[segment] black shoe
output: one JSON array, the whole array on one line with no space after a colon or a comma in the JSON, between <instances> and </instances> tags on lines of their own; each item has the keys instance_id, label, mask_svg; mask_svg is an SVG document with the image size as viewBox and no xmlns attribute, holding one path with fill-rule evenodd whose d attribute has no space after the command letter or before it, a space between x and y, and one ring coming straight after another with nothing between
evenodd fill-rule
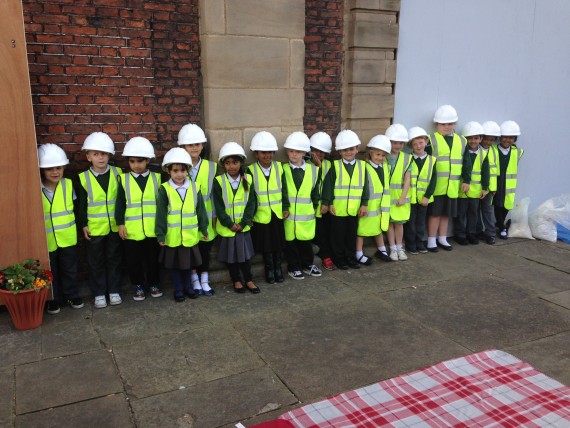
<instances>
[{"instance_id":1,"label":"black shoe","mask_svg":"<svg viewBox=\"0 0 570 428\"><path fill-rule=\"evenodd\" d=\"M233 285L233 288L236 293L242 294L246 292L245 286L239 281L235 281ZM236 285L236 284L240 284L241 286L241 288L237 288Z\"/></svg>"},{"instance_id":2,"label":"black shoe","mask_svg":"<svg viewBox=\"0 0 570 428\"><path fill-rule=\"evenodd\" d=\"M281 265L281 256L278 252L273 255L274 263L274 273L275 281L279 283L280 283L284 282L284 278Z\"/></svg>"},{"instance_id":3,"label":"black shoe","mask_svg":"<svg viewBox=\"0 0 570 428\"><path fill-rule=\"evenodd\" d=\"M198 295L193 289L189 289L188 291L187 289L185 293L187 297L188 296L189 299L195 299L199 297L199 293Z\"/></svg>"},{"instance_id":4,"label":"black shoe","mask_svg":"<svg viewBox=\"0 0 570 428\"><path fill-rule=\"evenodd\" d=\"M354 259L349 259L348 262L348 266L353 269L360 269L360 263Z\"/></svg>"},{"instance_id":5,"label":"black shoe","mask_svg":"<svg viewBox=\"0 0 570 428\"><path fill-rule=\"evenodd\" d=\"M439 248L440 246L443 250L447 251L451 251L452 250L452 246L450 245L441 244L438 240L437 244Z\"/></svg>"},{"instance_id":6,"label":"black shoe","mask_svg":"<svg viewBox=\"0 0 570 428\"><path fill-rule=\"evenodd\" d=\"M407 248L406 246L406 251L410 254L414 255L418 255L419 253L417 247L409 246Z\"/></svg>"},{"instance_id":7,"label":"black shoe","mask_svg":"<svg viewBox=\"0 0 570 428\"><path fill-rule=\"evenodd\" d=\"M485 238L485 242L489 245L493 245L497 242L496 241L495 237L491 236Z\"/></svg>"},{"instance_id":8,"label":"black shoe","mask_svg":"<svg viewBox=\"0 0 570 428\"><path fill-rule=\"evenodd\" d=\"M370 266L372 264L372 260L370 257L363 255L358 259L358 263L366 266ZM365 257L366 259L366 261L362 261Z\"/></svg>"},{"instance_id":9,"label":"black shoe","mask_svg":"<svg viewBox=\"0 0 570 428\"><path fill-rule=\"evenodd\" d=\"M463 246L468 245L469 242L467 238L461 237L454 237L455 242L459 243L458 244ZM440 245L439 242L438 245Z\"/></svg>"},{"instance_id":10,"label":"black shoe","mask_svg":"<svg viewBox=\"0 0 570 428\"><path fill-rule=\"evenodd\" d=\"M437 253L439 251L437 247L437 246L435 247L428 247L426 248L428 252Z\"/></svg>"},{"instance_id":11,"label":"black shoe","mask_svg":"<svg viewBox=\"0 0 570 428\"><path fill-rule=\"evenodd\" d=\"M479 241L475 236L471 235L467 237L469 244L474 245L478 245L479 243Z\"/></svg>"},{"instance_id":12,"label":"black shoe","mask_svg":"<svg viewBox=\"0 0 570 428\"><path fill-rule=\"evenodd\" d=\"M417 245L417 251L420 253L424 254L428 252L428 251L423 243Z\"/></svg>"},{"instance_id":13,"label":"black shoe","mask_svg":"<svg viewBox=\"0 0 570 428\"><path fill-rule=\"evenodd\" d=\"M79 309L84 307L84 303L82 299L80 298L74 298L72 299L68 299L68 303L71 307L75 309Z\"/></svg>"},{"instance_id":14,"label":"black shoe","mask_svg":"<svg viewBox=\"0 0 570 428\"><path fill-rule=\"evenodd\" d=\"M60 306L58 302L54 300L53 300L46 302L46 309L49 315L50 314L57 314L61 311Z\"/></svg>"},{"instance_id":15,"label":"black shoe","mask_svg":"<svg viewBox=\"0 0 570 428\"><path fill-rule=\"evenodd\" d=\"M253 294L258 294L260 293L260 289L252 282L254 281L248 281L247 283L246 281L246 286L247 290L251 292ZM251 287L247 284L251 283L254 286L252 287Z\"/></svg>"},{"instance_id":16,"label":"black shoe","mask_svg":"<svg viewBox=\"0 0 570 428\"><path fill-rule=\"evenodd\" d=\"M180 292L176 292L174 295L174 300L177 302L181 302L185 301L185 298L184 293Z\"/></svg>"},{"instance_id":17,"label":"black shoe","mask_svg":"<svg viewBox=\"0 0 570 428\"><path fill-rule=\"evenodd\" d=\"M349 265L345 263L336 263L336 267L341 270L347 270L349 269Z\"/></svg>"},{"instance_id":18,"label":"black shoe","mask_svg":"<svg viewBox=\"0 0 570 428\"><path fill-rule=\"evenodd\" d=\"M379 250L378 249L375 253L375 257L378 258L383 261L387 262L391 262L391 260L387 252L383 252Z\"/></svg>"},{"instance_id":19,"label":"black shoe","mask_svg":"<svg viewBox=\"0 0 570 428\"><path fill-rule=\"evenodd\" d=\"M263 256L265 267L265 279L267 283L271 284L275 283L275 268L273 258L273 254L271 253L264 253Z\"/></svg>"}]
</instances>

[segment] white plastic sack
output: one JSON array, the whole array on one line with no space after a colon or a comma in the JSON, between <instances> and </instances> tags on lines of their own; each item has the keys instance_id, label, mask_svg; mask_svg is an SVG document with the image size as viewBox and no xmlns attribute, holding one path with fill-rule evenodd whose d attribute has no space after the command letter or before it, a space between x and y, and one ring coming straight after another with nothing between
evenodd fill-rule
<instances>
[{"instance_id":1,"label":"white plastic sack","mask_svg":"<svg viewBox=\"0 0 570 428\"><path fill-rule=\"evenodd\" d=\"M563 194L561 196L549 199L542 204L534 211L529 215L529 224L531 229L532 235L536 238L552 242L556 242L557 238L557 230L556 223L560 224L566 228L570 229L570 194Z\"/></svg>"},{"instance_id":2,"label":"white plastic sack","mask_svg":"<svg viewBox=\"0 0 570 428\"><path fill-rule=\"evenodd\" d=\"M511 225L509 229L509 237L514 237L530 239L534 239L532 235L528 220L528 209L530 201L530 197L526 197L521 200L510 212L511 220Z\"/></svg>"}]
</instances>

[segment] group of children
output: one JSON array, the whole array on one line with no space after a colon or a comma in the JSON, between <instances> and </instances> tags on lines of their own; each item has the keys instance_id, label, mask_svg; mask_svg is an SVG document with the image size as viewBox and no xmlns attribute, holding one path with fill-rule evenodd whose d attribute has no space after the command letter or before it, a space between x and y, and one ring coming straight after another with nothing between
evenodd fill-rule
<instances>
[{"instance_id":1,"label":"group of children","mask_svg":"<svg viewBox=\"0 0 570 428\"><path fill-rule=\"evenodd\" d=\"M245 168L246 155L243 147L232 141L221 146L217 164L201 157L207 139L202 129L193 123L183 126L178 137L178 146L166 152L161 166L169 178L163 183L160 174L148 169L155 150L146 138L136 136L126 143L122 155L128 159L130 171L126 173L108 163L115 150L111 137L98 131L87 137L82 148L92 167L79 174L79 185L74 188L70 180L62 177L64 168L69 162L64 151L53 143L40 146L38 150L50 261L54 277L54 299L47 303L48 313L58 313L64 300L74 308L84 307L77 289L77 245L76 220L85 238L89 283L96 308L102 308L122 302L119 291L121 258L124 252L130 280L135 289L134 300L141 301L149 296L162 297L159 263L171 272L175 301L214 295L208 275L212 245L217 235L221 236L217 259L227 264L235 293L261 292L253 280L250 261L256 252L263 255L266 283L284 282L281 255L285 255L288 275L295 280L323 274L314 262L313 246L315 242L324 270L357 268L372 264L372 258L363 253L364 237L373 237L377 250L374 256L385 261L407 260L407 255L453 249L447 240L448 218L454 218L454 239L459 245L477 244L482 235L488 244L494 244L496 229L504 240L509 234L505 217L514 204L518 163L523 151L514 145L521 131L516 123L508 120L499 127L495 122L467 122L462 137L453 131L458 118L453 106L441 106L434 115L435 133L430 135L420 127L407 128L395 123L367 143L367 161L356 159L362 141L351 129L339 132L334 145L341 158L331 161L332 141L329 135L319 131L310 138L302 132L293 132L283 144L289 161L284 164L273 159L278 147L275 137L265 130L254 135L250 147L256 161ZM383 241L386 232L388 249Z\"/></svg>"}]
</instances>

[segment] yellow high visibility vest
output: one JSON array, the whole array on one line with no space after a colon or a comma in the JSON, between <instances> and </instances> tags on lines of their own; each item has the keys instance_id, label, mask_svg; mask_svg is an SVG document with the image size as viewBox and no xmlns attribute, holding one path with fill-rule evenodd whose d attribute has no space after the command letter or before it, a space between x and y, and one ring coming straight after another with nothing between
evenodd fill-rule
<instances>
[{"instance_id":1,"label":"yellow high visibility vest","mask_svg":"<svg viewBox=\"0 0 570 428\"><path fill-rule=\"evenodd\" d=\"M468 198L477 199L481 197L482 187L482 166L487 156L487 151L479 147L477 151L477 154L474 160L472 170L470 186L469 191L465 193L460 191L459 196L461 198Z\"/></svg>"},{"instance_id":2,"label":"yellow high visibility vest","mask_svg":"<svg viewBox=\"0 0 570 428\"><path fill-rule=\"evenodd\" d=\"M199 238L204 241L212 241L217 235L217 233L213 227L213 218L215 218L212 197L213 181L217 172L217 163L203 159L202 158L200 165L195 181L198 185L202 194L206 211L208 216L208 238L203 237Z\"/></svg>"},{"instance_id":3,"label":"yellow high visibility vest","mask_svg":"<svg viewBox=\"0 0 570 428\"><path fill-rule=\"evenodd\" d=\"M400 152L397 160L390 174L390 218L394 221L406 221L409 219L411 211L411 205L410 190L408 189L404 205L398 206L395 204L403 194L403 190L405 174L409 167L413 157L409 153Z\"/></svg>"},{"instance_id":4,"label":"yellow high visibility vest","mask_svg":"<svg viewBox=\"0 0 570 428\"><path fill-rule=\"evenodd\" d=\"M357 233L358 236L377 236L383 231L388 231L390 212L390 175L388 163L384 162L381 168L384 181L384 186L382 183L375 168L367 162L366 167L368 171L368 175L370 194L368 205L368 211L366 216L359 218Z\"/></svg>"},{"instance_id":5,"label":"yellow high visibility vest","mask_svg":"<svg viewBox=\"0 0 570 428\"><path fill-rule=\"evenodd\" d=\"M287 191L290 204L289 211L289 217L284 220L285 237L287 241L291 241L295 239L306 241L314 238L316 225L315 212L311 198L311 193L316 184L318 173L316 166L306 162L304 176L300 188L297 189L293 178L291 168L289 164L283 165L285 179L287 183Z\"/></svg>"},{"instance_id":6,"label":"yellow high visibility vest","mask_svg":"<svg viewBox=\"0 0 570 428\"><path fill-rule=\"evenodd\" d=\"M493 149L493 145L487 149L487 155L489 166L489 171L490 175L489 182L489 192L496 192L497 188L497 173L498 175L497 166L498 163L497 158L497 153Z\"/></svg>"},{"instance_id":7,"label":"yellow high visibility vest","mask_svg":"<svg viewBox=\"0 0 570 428\"><path fill-rule=\"evenodd\" d=\"M222 192L222 198L224 202L225 210L226 214L232 219L234 224L238 224L242 221L249 196L250 188L246 191L243 185L242 180L247 179L243 177L240 181L238 188L234 194L231 184L226 174L216 177L216 179L220 185ZM216 230L219 235L223 237L233 237L237 233L228 228L223 226L221 222L217 220L216 225ZM244 233L250 230L250 226L248 225L242 229Z\"/></svg>"},{"instance_id":8,"label":"yellow high visibility vest","mask_svg":"<svg viewBox=\"0 0 570 428\"><path fill-rule=\"evenodd\" d=\"M415 161L412 160L411 179L411 183L410 187L411 191L411 204L421 204L423 198L431 180L436 162L435 156L427 155L423 165L421 171L418 171L418 167ZM430 203L434 201L433 194L429 200Z\"/></svg>"},{"instance_id":9,"label":"yellow high visibility vest","mask_svg":"<svg viewBox=\"0 0 570 428\"><path fill-rule=\"evenodd\" d=\"M170 247L177 247L181 246L188 247L192 247L198 244L199 240L198 219L196 210L197 194L197 188L191 180L183 201L177 190L172 187L168 182L162 184L166 191L168 198L167 225L167 230L165 240L165 244Z\"/></svg>"},{"instance_id":10,"label":"yellow high visibility vest","mask_svg":"<svg viewBox=\"0 0 570 428\"><path fill-rule=\"evenodd\" d=\"M460 181L462 170L463 154L467 144L465 138L457 134L453 134L452 148L450 149L443 136L437 132L429 136L432 149L432 155L436 158L437 164L437 177L436 188L434 192L434 196L446 195L453 199L459 197Z\"/></svg>"},{"instance_id":11,"label":"yellow high visibility vest","mask_svg":"<svg viewBox=\"0 0 570 428\"><path fill-rule=\"evenodd\" d=\"M118 230L115 219L115 207L118 188L118 177L121 171L114 166L110 166L110 175L108 188L106 193L101 187L90 169L79 174L80 183L87 193L87 217L89 230L92 236L104 236L111 232L117 232Z\"/></svg>"},{"instance_id":12,"label":"yellow high visibility vest","mask_svg":"<svg viewBox=\"0 0 570 428\"><path fill-rule=\"evenodd\" d=\"M73 186L71 180L63 178L57 183L51 203L42 190L43 209L48 247L48 251L52 252L60 248L66 248L77 244L77 233L75 225L75 218L73 208Z\"/></svg>"},{"instance_id":13,"label":"yellow high visibility vest","mask_svg":"<svg viewBox=\"0 0 570 428\"><path fill-rule=\"evenodd\" d=\"M356 159L352 176L350 176L344 165L342 159L334 161L333 167L336 175L334 187L334 197L333 204L335 211L335 215L339 217L353 216L357 216L361 205L361 201L363 190L365 184L366 170L366 162Z\"/></svg>"},{"instance_id":14,"label":"yellow high visibility vest","mask_svg":"<svg viewBox=\"0 0 570 428\"><path fill-rule=\"evenodd\" d=\"M253 220L258 223L267 224L271 221L271 211L281 220L283 218L282 203L282 188L281 179L283 172L283 168L280 162L272 161L271 166L270 174L267 180L258 162L249 166L247 171L253 176L253 182L257 198L257 209Z\"/></svg>"},{"instance_id":15,"label":"yellow high visibility vest","mask_svg":"<svg viewBox=\"0 0 570 428\"><path fill-rule=\"evenodd\" d=\"M324 180L324 178L329 171L331 167L331 161L327 159L322 159L321 164L320 170L321 174L320 175L321 179L319 183L319 195L322 195L322 191ZM321 210L322 202L320 198L319 199L318 204L316 209L315 211L317 219L322 217Z\"/></svg>"},{"instance_id":16,"label":"yellow high visibility vest","mask_svg":"<svg viewBox=\"0 0 570 428\"><path fill-rule=\"evenodd\" d=\"M513 145L510 150L509 156L510 156L506 172L505 193L504 207L508 210L514 209L515 195L517 183L518 167L518 163L525 151ZM495 151L497 162L497 171L499 177L501 173L500 164L500 157L498 153L498 146L493 146L493 150Z\"/></svg>"},{"instance_id":17,"label":"yellow high visibility vest","mask_svg":"<svg viewBox=\"0 0 570 428\"><path fill-rule=\"evenodd\" d=\"M155 231L156 213L156 202L160 180L160 174L150 171L143 194L135 178L129 173L120 175L120 179L123 184L125 195L126 204L125 217L125 226L127 230L128 239L138 241L143 240L148 237L156 237Z\"/></svg>"}]
</instances>

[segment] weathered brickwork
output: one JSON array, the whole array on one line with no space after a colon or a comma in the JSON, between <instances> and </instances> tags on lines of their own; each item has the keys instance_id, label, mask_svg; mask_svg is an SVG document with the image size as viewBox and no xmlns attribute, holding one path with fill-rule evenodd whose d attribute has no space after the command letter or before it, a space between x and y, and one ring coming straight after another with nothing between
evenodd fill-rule
<instances>
[{"instance_id":1,"label":"weathered brickwork","mask_svg":"<svg viewBox=\"0 0 570 428\"><path fill-rule=\"evenodd\" d=\"M340 131L341 115L343 52L343 0L308 0L306 6L305 66L305 96L304 127L309 136L317 131L325 131L332 135Z\"/></svg>"},{"instance_id":2,"label":"weathered brickwork","mask_svg":"<svg viewBox=\"0 0 570 428\"><path fill-rule=\"evenodd\" d=\"M72 0L24 0L24 17L27 40L32 97L38 143L54 142L62 145L74 160L84 159L78 155L84 138L91 132L100 131L108 133L117 144L116 151L121 151L124 142L137 134L151 139L160 154L176 143L177 132L183 124L190 122L201 123L200 72L200 50L198 22L198 0L147 1L139 0L90 0L79 2Z\"/></svg>"}]
</instances>

